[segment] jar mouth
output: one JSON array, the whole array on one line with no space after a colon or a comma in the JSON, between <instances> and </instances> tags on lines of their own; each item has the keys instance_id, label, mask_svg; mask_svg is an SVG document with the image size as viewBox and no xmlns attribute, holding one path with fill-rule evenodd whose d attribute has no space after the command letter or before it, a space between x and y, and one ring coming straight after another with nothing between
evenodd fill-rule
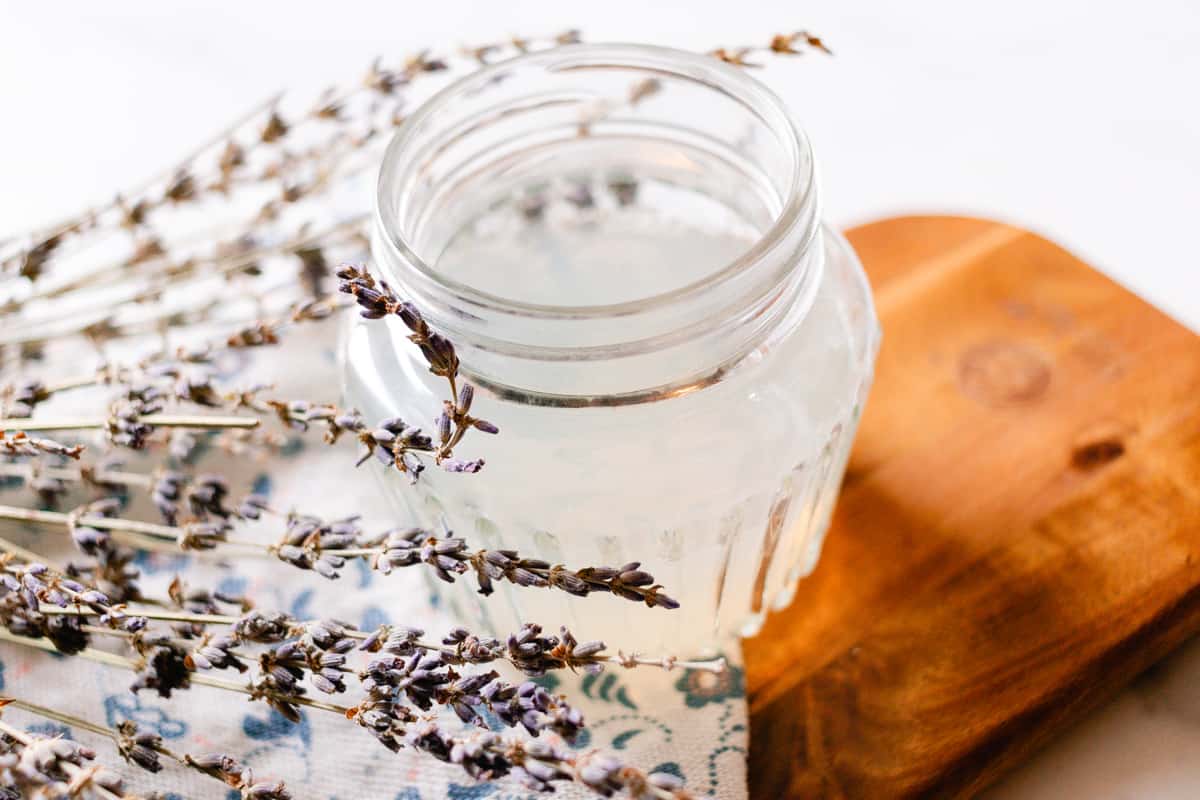
<instances>
[{"instance_id":1,"label":"jar mouth","mask_svg":"<svg viewBox=\"0 0 1200 800\"><path fill-rule=\"evenodd\" d=\"M706 55L657 46L626 44L576 44L530 53L487 66L446 86L406 119L395 134L384 155L377 187L376 229L407 264L403 282L438 302L457 307L469 315L471 307L491 313L546 319L601 319L637 315L674 305L715 290L751 270L789 236L807 246L819 230L813 161L810 143L782 101L771 90L744 70ZM419 134L460 97L479 93L517 69L535 68L551 74L582 70L634 70L648 77L692 82L740 103L777 136L785 154L786 172L780 208L764 231L736 258L679 287L620 302L588 305L535 303L502 296L454 279L419 254L412 233L403 229L394 181L416 155Z\"/></svg>"}]
</instances>

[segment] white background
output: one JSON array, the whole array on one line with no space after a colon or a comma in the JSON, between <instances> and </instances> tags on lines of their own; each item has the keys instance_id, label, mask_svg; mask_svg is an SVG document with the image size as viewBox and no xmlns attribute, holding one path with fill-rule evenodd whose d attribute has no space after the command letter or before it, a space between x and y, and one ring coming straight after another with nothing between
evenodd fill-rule
<instances>
[{"instance_id":1,"label":"white background","mask_svg":"<svg viewBox=\"0 0 1200 800\"><path fill-rule=\"evenodd\" d=\"M309 93L335 82L352 81L376 54L397 59L425 45L449 47L515 33L535 36L578 25L590 40L638 40L698 49L766 41L771 33L806 28L822 35L838 55L775 63L760 74L794 109L811 134L821 165L827 219L840 227L898 212L958 212L991 216L1035 229L1069 248L1187 323L1200 329L1200 0L1131 3L1010 0L987 4L948 0L860 3L601 1L584 4L525 0L478 2L144 2L32 3L0 0L0 236L107 198L122 185L160 170L231 117L282 87ZM1193 645L999 788L997 797L1194 798L1200 791L1200 646Z\"/></svg>"}]
</instances>

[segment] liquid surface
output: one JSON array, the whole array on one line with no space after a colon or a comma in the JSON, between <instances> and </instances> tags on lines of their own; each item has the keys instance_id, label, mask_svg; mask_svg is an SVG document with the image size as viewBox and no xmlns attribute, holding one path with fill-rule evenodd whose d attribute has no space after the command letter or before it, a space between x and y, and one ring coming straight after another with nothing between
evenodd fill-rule
<instances>
[{"instance_id":1,"label":"liquid surface","mask_svg":"<svg viewBox=\"0 0 1200 800\"><path fill-rule=\"evenodd\" d=\"M456 233L437 260L437 269L450 278L496 296L532 304L586 306L616 304L666 293L718 272L747 251L760 235L758 229L731 209L694 190L658 180L644 179L637 184L635 198L620 183L615 190L605 180L564 179L529 188L495 205Z\"/></svg>"}]
</instances>

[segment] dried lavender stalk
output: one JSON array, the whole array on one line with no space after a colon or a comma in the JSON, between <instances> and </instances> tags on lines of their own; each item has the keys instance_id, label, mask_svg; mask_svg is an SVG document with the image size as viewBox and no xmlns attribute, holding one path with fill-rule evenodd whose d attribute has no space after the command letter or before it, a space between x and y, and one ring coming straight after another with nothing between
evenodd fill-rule
<instances>
[{"instance_id":1,"label":"dried lavender stalk","mask_svg":"<svg viewBox=\"0 0 1200 800\"><path fill-rule=\"evenodd\" d=\"M109 458L93 464L83 464L79 467L56 467L30 463L0 463L0 477L17 478L35 487L39 480L53 481L60 485L59 493L66 491L65 482L73 482L87 485L108 493L116 491L123 486L132 486L152 490L156 477L145 473L123 471L118 460Z\"/></svg>"},{"instance_id":2,"label":"dried lavender stalk","mask_svg":"<svg viewBox=\"0 0 1200 800\"><path fill-rule=\"evenodd\" d=\"M12 419L10 420L0 420L0 453L15 456L38 456L42 455L61 456L78 460L84 449L81 445L64 445L51 439L30 437L26 431L47 429L31 425L28 420ZM11 432L15 428L22 429Z\"/></svg>"},{"instance_id":3,"label":"dried lavender stalk","mask_svg":"<svg viewBox=\"0 0 1200 800\"><path fill-rule=\"evenodd\" d=\"M264 553L300 569L312 570L329 579L336 579L347 558L364 558L380 573L389 574L393 569L424 564L445 582L454 582L456 576L472 571L481 594L491 595L495 581L506 581L519 586L556 589L580 597L595 593L607 593L652 607L678 609L679 603L661 591L662 587L636 561L617 568L600 566L573 570L538 559L526 558L511 550L470 550L464 538L438 538L419 528L395 529L372 535L362 531L356 516L330 522L309 515L289 514L285 517L285 531L278 544L270 545L229 537L231 526L223 521L196 521L179 527L84 513L71 514L0 505L0 519L12 519L59 526L67 531L80 527L126 534L128 543L173 543L184 550L210 550L232 547ZM254 498L240 508L241 517L264 509L265 504Z\"/></svg>"},{"instance_id":4,"label":"dried lavender stalk","mask_svg":"<svg viewBox=\"0 0 1200 800\"><path fill-rule=\"evenodd\" d=\"M806 31L800 31L789 34L774 35L766 46L749 46L732 48L722 47L710 51L710 55L728 63L741 67L759 67L763 65L747 60L754 55L800 55L810 50L832 55L831 51L820 38Z\"/></svg>"},{"instance_id":5,"label":"dried lavender stalk","mask_svg":"<svg viewBox=\"0 0 1200 800\"><path fill-rule=\"evenodd\" d=\"M448 382L449 396L438 419L439 443L435 448L423 438L419 444L407 442L402 435L406 431L401 420L381 425L379 430L372 432L381 444L403 447L394 462L403 471L420 471L420 463L407 457L412 450L432 450L437 464L452 472L476 472L483 467L483 460L463 461L452 458L454 448L468 431L474 429L490 434L498 434L499 428L487 421L469 415L475 388L467 382L458 387L459 361L453 345L443 336L431 330L415 306L400 299L385 281L377 281L364 269L348 265L338 271L339 291L354 297L363 318L375 320L394 314L412 332L409 338L420 350L432 374L443 378Z\"/></svg>"},{"instance_id":6,"label":"dried lavender stalk","mask_svg":"<svg viewBox=\"0 0 1200 800\"><path fill-rule=\"evenodd\" d=\"M96 503L72 513L64 513L0 505L0 518L60 526L70 533L82 528L128 535L124 537L131 544L173 543L183 550L211 550L219 546L267 553L268 546L253 542L227 537L229 525L195 522L182 526L169 526L87 512Z\"/></svg>"},{"instance_id":7,"label":"dried lavender stalk","mask_svg":"<svg viewBox=\"0 0 1200 800\"><path fill-rule=\"evenodd\" d=\"M0 450L17 455L31 455L39 452L78 458L83 447L67 447L46 439L35 439L27 435L27 431L44 431L102 429L111 444L134 449L144 449L157 428L210 429L242 429L258 427L259 421L253 418L228 416L167 415L158 413L162 407L158 402L141 395L130 394L113 402L108 417L62 417L38 420L21 418L0 419ZM5 431L20 428L19 432L6 438Z\"/></svg>"},{"instance_id":8,"label":"dried lavender stalk","mask_svg":"<svg viewBox=\"0 0 1200 800\"><path fill-rule=\"evenodd\" d=\"M597 672L610 665L624 668L655 667L670 671L677 668L721 674L727 667L723 658L700 661L681 660L673 656L650 657L634 653L606 654L604 642L595 641L579 643L568 629L561 628L559 637L542 637L541 626L530 624L503 640L475 636L462 628L454 628L437 644L423 639L424 632L419 629L385 624L372 631L361 631L344 623L335 623L340 626L344 637L361 641L360 649L369 652L385 651L395 654L409 654L417 651L442 654L453 664L507 662L533 677L550 670L565 669ZM216 613L198 613L126 605L123 611L133 617L180 623L195 631L202 631L208 624L242 628L296 632L318 624L331 624L317 620L300 621L280 612L249 610L239 617ZM43 604L39 610L42 615L92 617L98 612L76 606L61 607ZM530 649L529 642L537 640L537 650Z\"/></svg>"},{"instance_id":9,"label":"dried lavender stalk","mask_svg":"<svg viewBox=\"0 0 1200 800\"><path fill-rule=\"evenodd\" d=\"M136 417L138 422L155 427L174 427L196 429L256 428L260 422L256 419L244 417L147 414ZM110 426L110 419L95 417L63 417L44 420L26 419L22 418L0 419L0 430L41 431L101 429ZM54 453L64 455L71 455L68 453Z\"/></svg>"}]
</instances>

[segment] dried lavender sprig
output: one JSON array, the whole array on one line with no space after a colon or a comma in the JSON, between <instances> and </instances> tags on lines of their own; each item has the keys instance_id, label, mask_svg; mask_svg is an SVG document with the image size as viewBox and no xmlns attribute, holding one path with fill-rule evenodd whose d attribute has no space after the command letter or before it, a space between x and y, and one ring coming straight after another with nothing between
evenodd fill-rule
<instances>
[{"instance_id":1,"label":"dried lavender sprig","mask_svg":"<svg viewBox=\"0 0 1200 800\"><path fill-rule=\"evenodd\" d=\"M0 519L11 519L58 526L69 532L78 526L121 534L128 534L130 543L140 546L150 543L173 544L183 550L212 550L219 546L223 548L236 548L264 553L268 552L268 546L260 543L228 537L228 525L204 522L195 522L180 526L169 526L135 520L84 513L72 514L4 505L0 505Z\"/></svg>"},{"instance_id":2,"label":"dried lavender sprig","mask_svg":"<svg viewBox=\"0 0 1200 800\"><path fill-rule=\"evenodd\" d=\"M28 481L35 480L38 476L61 481L79 482L107 489L120 485L127 486L135 486L149 489L153 487L156 480L155 476L147 473L133 472L120 469L115 466L116 462L106 459L105 461L92 464L85 464L78 467L49 467L31 464L0 463L0 476L18 478Z\"/></svg>"},{"instance_id":3,"label":"dried lavender sprig","mask_svg":"<svg viewBox=\"0 0 1200 800\"><path fill-rule=\"evenodd\" d=\"M135 634L144 630L148 622L145 618L128 615L121 608L110 605L106 594L48 566L39 559L30 559L27 552L0 537L0 548L5 552L0 558L0 617L5 627L15 633L35 639L46 638L61 652L71 654L87 647L90 640L79 616L47 616L40 611L44 605L60 608L88 609L105 628ZM14 564L14 556L25 562Z\"/></svg>"},{"instance_id":4,"label":"dried lavender sprig","mask_svg":"<svg viewBox=\"0 0 1200 800\"><path fill-rule=\"evenodd\" d=\"M321 321L348 307L349 304L340 302L333 298L326 297L314 300L308 299L295 302L281 315L271 318L261 318L227 336L224 340L222 348L229 350L253 348L278 344L280 340L279 333L299 323ZM209 347L210 352L216 348Z\"/></svg>"},{"instance_id":5,"label":"dried lavender sprig","mask_svg":"<svg viewBox=\"0 0 1200 800\"><path fill-rule=\"evenodd\" d=\"M278 93L254 107L251 111L191 152L175 166L143 182L138 188L119 193L109 202L86 210L77 216L32 234L28 245L0 258L0 273L16 268L17 274L35 281L43 275L45 268L68 236L92 232L125 229L135 236L148 228L148 214L156 208L196 200L199 196L197 182L187 166L214 145L219 144L264 111L276 106L282 94ZM230 141L219 163L223 178L228 178L230 169L245 164L241 153L230 153ZM103 227L100 221L110 211L118 212L111 226ZM164 184L161 194L153 198L149 193L157 184ZM206 187L217 191L228 186L219 181Z\"/></svg>"},{"instance_id":6,"label":"dried lavender sprig","mask_svg":"<svg viewBox=\"0 0 1200 800\"><path fill-rule=\"evenodd\" d=\"M573 570L538 559L522 557L517 551L505 549L469 549L465 540L457 537L438 538L419 528L393 530L361 540L362 544L374 545L344 550L322 550L320 540L315 545L321 557L339 559L354 556L369 556L373 567L386 574L393 568L424 564L430 566L441 580L452 583L457 575L470 571L474 573L480 594L491 595L495 581L506 581L519 586L556 589L581 597L596 592L605 592L652 607L676 609L679 603L661 592L661 585L655 583L653 575L641 569L641 562L631 562L617 568L601 566Z\"/></svg>"},{"instance_id":7,"label":"dried lavender sprig","mask_svg":"<svg viewBox=\"0 0 1200 800\"><path fill-rule=\"evenodd\" d=\"M467 462L449 457L444 437L439 444L421 429L399 417L385 418L371 427L357 410L343 410L331 404L315 403L305 400L259 400L251 398L243 406L261 412L269 409L286 427L307 432L313 423L325 426L324 440L333 445L344 435L354 437L362 448L356 467L372 459L406 474L415 482L425 468L424 458L431 457L447 471L458 473L475 473L483 467L483 459ZM499 432L490 422L478 421L481 430ZM468 402L473 389L465 385L460 395ZM439 434L445 436L446 417L445 413L439 421Z\"/></svg>"},{"instance_id":8,"label":"dried lavender sprig","mask_svg":"<svg viewBox=\"0 0 1200 800\"><path fill-rule=\"evenodd\" d=\"M811 50L832 56L832 52L820 38L806 31L798 31L788 34L775 34L768 44L760 46L755 45L735 48L723 47L709 51L711 55L727 63L741 67L759 67L763 65L747 60L754 55L800 55Z\"/></svg>"},{"instance_id":9,"label":"dried lavender sprig","mask_svg":"<svg viewBox=\"0 0 1200 800\"><path fill-rule=\"evenodd\" d=\"M25 379L0 387L0 415L11 418L28 419L37 407L58 392L93 384L96 380L91 376L80 378L74 378L62 380L49 384L37 379Z\"/></svg>"},{"instance_id":10,"label":"dried lavender sprig","mask_svg":"<svg viewBox=\"0 0 1200 800\"><path fill-rule=\"evenodd\" d=\"M457 575L473 571L481 594L491 595L495 581L505 581L524 587L557 589L579 597L601 591L655 608L678 609L679 603L661 591L652 574L642 569L638 561L618 567L590 567L574 570L538 559L525 558L514 550L470 550L464 538L438 538L419 528L395 529L373 535L362 532L356 516L330 522L309 515L288 514L285 532L278 544L268 545L228 537L228 526L200 522L177 527L132 520L86 515L74 518L64 513L0 505L0 517L62 526L68 530L74 524L105 530L119 531L163 542L173 542L182 548L208 550L231 546L265 552L299 569L312 570L329 579L336 579L347 558L368 558L372 567L387 575L394 569L422 564L430 567L441 580L453 583Z\"/></svg>"},{"instance_id":11,"label":"dried lavender sprig","mask_svg":"<svg viewBox=\"0 0 1200 800\"><path fill-rule=\"evenodd\" d=\"M135 487L149 492L152 500L169 525L175 525L184 506L190 511L191 518L203 521L211 515L221 518L257 519L266 499L254 494L245 497L234 509L225 506L230 491L226 482L220 475L208 473L193 474L160 467L150 473L125 470L119 457L110 456L95 463L81 463L79 467L58 467L27 463L0 463L0 477L13 477L35 486L40 481L52 481L64 486L68 482L83 484L110 494L116 494L124 487Z\"/></svg>"},{"instance_id":12,"label":"dried lavender sprig","mask_svg":"<svg viewBox=\"0 0 1200 800\"><path fill-rule=\"evenodd\" d=\"M177 291L170 303L163 301L163 290L194 280L209 281L215 274L228 280L254 272L259 256L296 257L298 280L258 293L239 286L239 298L260 305L294 288L297 282L306 297L320 296L327 263L355 255L365 248L365 232L359 218L335 226L336 230L304 235L304 230L280 244L251 250L252 239L244 233L234 240L234 246L219 246L215 255L174 258L164 245L150 251L141 251L109 268L101 268L64 285L12 300L4 308L19 312L29 301L60 295L69 290L82 290L102 272L120 272L124 278L140 278L142 283L128 285L115 297L109 297L106 305L92 311L66 317L53 315L2 326L0 344L36 345L78 334L96 342L144 334L147 327L155 323L188 324L213 317L218 310L228 317L228 307L216 303L210 292L197 293L183 308L177 306L181 297ZM201 262L213 262L200 274ZM265 223L256 220L251 224L260 226Z\"/></svg>"},{"instance_id":13,"label":"dried lavender sprig","mask_svg":"<svg viewBox=\"0 0 1200 800\"><path fill-rule=\"evenodd\" d=\"M30 437L27 430L45 430L50 429L32 424L27 420L12 419L10 420L0 420L0 453L13 456L35 456L46 455L66 457L77 460L85 449L82 445L64 445L53 440L44 438ZM19 425L14 423L24 423Z\"/></svg>"},{"instance_id":14,"label":"dried lavender sprig","mask_svg":"<svg viewBox=\"0 0 1200 800\"><path fill-rule=\"evenodd\" d=\"M48 797L97 798L104 800L142 800L124 792L123 781L116 773L92 764L96 754L88 748L66 739L37 736L24 732L0 719L0 787L12 798L44 796ZM7 698L0 698L0 709L13 703ZM26 795L25 790L31 790L32 794Z\"/></svg>"},{"instance_id":15,"label":"dried lavender sprig","mask_svg":"<svg viewBox=\"0 0 1200 800\"><path fill-rule=\"evenodd\" d=\"M500 431L493 423L469 415L475 388L468 383L458 386L460 363L453 344L442 335L432 331L414 304L401 300L385 281L377 281L366 269L347 265L337 272L340 292L353 296L360 307L360 315L367 319L379 319L391 315L398 317L411 332L409 338L420 350L428 365L429 372L448 381L449 395L438 418L439 442L434 452L435 462L453 472L475 472L482 468L483 460L463 461L452 458L454 448L468 431L474 429L491 435ZM392 432L385 426L385 433Z\"/></svg>"},{"instance_id":16,"label":"dried lavender sprig","mask_svg":"<svg viewBox=\"0 0 1200 800\"><path fill-rule=\"evenodd\" d=\"M211 351L180 352L175 359L144 362L148 380L133 383L128 370L110 365L98 371L93 382L111 382L123 384L126 393L113 403L104 427L112 443L140 450L157 425L172 424L183 428L186 421L197 420L188 427L239 427L226 421L248 419L239 417L174 417L160 413L169 399L212 408L245 409L276 417L289 428L307 431L314 422L325 425L325 441L333 445L343 434L352 433L364 448L359 465L372 457L415 478L425 469L420 457L430 455L449 472L477 472L484 461L463 462L449 457L451 448L469 427L495 434L498 430L493 424L467 415L474 389L464 384L455 405L447 402L441 421L442 437L440 445L418 428L409 425L397 416L384 419L371 428L357 411L345 412L332 405L307 401L260 398L271 387L263 385L229 391L218 386L211 375L189 373L187 367L211 363ZM233 349L273 344L280 325L260 322L256 327L240 331L227 339L226 347ZM309 303L293 311L292 321L303 321L323 318L337 308L336 304ZM24 425L30 429L84 428L94 424L87 418L79 420L36 420ZM87 384L84 379L70 381L71 388ZM450 434L450 415L459 429ZM254 427L249 422L241 422L242 427Z\"/></svg>"},{"instance_id":17,"label":"dried lavender sprig","mask_svg":"<svg viewBox=\"0 0 1200 800\"><path fill-rule=\"evenodd\" d=\"M161 414L162 405L158 402L131 390L110 406L109 416L105 418L85 417L63 417L44 419L0 419L0 449L15 455L33 455L40 452L77 458L83 447L65 447L47 439L33 439L27 436L27 431L80 430L101 429L112 444L133 449L143 449L148 443L152 434L160 427L188 429L245 429L258 427L259 420L247 417L176 415ZM10 437L5 435L5 430L20 429Z\"/></svg>"},{"instance_id":18,"label":"dried lavender sprig","mask_svg":"<svg viewBox=\"0 0 1200 800\"><path fill-rule=\"evenodd\" d=\"M149 303L135 301L126 305L127 309L139 308L136 318L121 321L111 312L102 310L100 314L81 320L69 319L48 329L28 330L0 334L0 346L12 344L24 350L37 348L43 359L46 346L77 334L95 346L123 338L143 337L155 334L163 335L166 330L208 323L232 329L249 324L264 316L264 309L285 301L290 304L309 301L310 297L298 293L294 278L285 283L266 287L260 290L237 288L238 299L248 308L244 313L230 314L228 303L215 296L205 295L202 301L190 307L177 308L161 305L151 308ZM164 342L162 352L171 348ZM97 381L85 377L91 384Z\"/></svg>"},{"instance_id":19,"label":"dried lavender sprig","mask_svg":"<svg viewBox=\"0 0 1200 800\"><path fill-rule=\"evenodd\" d=\"M103 650L92 648L83 648L71 656L140 674L147 666L138 661ZM253 697L256 692L252 687L202 674L188 673L188 683L237 693ZM25 647L51 652L60 652L53 643L42 639L26 637L15 633L5 626L0 626L0 640ZM352 711L352 707L316 700L303 696L285 698L292 703L317 710L326 711L346 716ZM263 699L261 692L258 699Z\"/></svg>"},{"instance_id":20,"label":"dried lavender sprig","mask_svg":"<svg viewBox=\"0 0 1200 800\"><path fill-rule=\"evenodd\" d=\"M452 629L440 644L423 639L424 632L418 629L385 624L372 631L361 631L340 622L344 636L362 642L361 649L370 652L382 651L405 654L416 651L441 653L454 659L452 663L480 664L503 660L520 668L527 674L536 675L536 670L570 669L597 670L611 665L624 668L653 667L666 670L683 669L721 674L727 667L724 657L707 660L681 660L674 656L651 657L635 653L606 653L605 643L596 641L580 643L563 627L557 643L540 644L536 654L527 648L530 637L540 638L541 626L527 625L511 638L518 646L518 653L511 655L507 640L476 637L461 628ZM299 621L286 614L251 609L239 617L221 614L200 613L127 605L122 608L127 614L152 620L182 623L199 628L210 625L230 626L255 629L267 624L281 636L318 624L318 620ZM89 609L69 606L65 608L43 604L40 610L43 615L95 616L95 612Z\"/></svg>"},{"instance_id":21,"label":"dried lavender sprig","mask_svg":"<svg viewBox=\"0 0 1200 800\"><path fill-rule=\"evenodd\" d=\"M37 463L0 463L0 477L20 479L25 485L37 494L44 507L56 510L61 498L69 492L68 483L76 483L89 486L108 494L117 494L124 486L134 486L149 490L154 487L155 479L152 475L121 471L119 462L110 458L97 463L83 464L78 468L49 466Z\"/></svg>"},{"instance_id":22,"label":"dried lavender sprig","mask_svg":"<svg viewBox=\"0 0 1200 800\"><path fill-rule=\"evenodd\" d=\"M330 522L310 515L289 514L285 520L286 531L273 552L281 560L303 569L311 569L328 578L337 578L346 558L368 558L373 568L385 574L393 569L423 564L432 568L440 579L453 584L456 576L472 570L482 595L492 594L495 581L507 581L519 586L556 589L581 597L596 592L608 592L623 598L669 609L678 608L679 603L663 593L651 574L641 569L640 562L632 562L621 567L591 567L573 570L538 559L524 558L515 550L470 550L464 539L451 536L439 539L420 528L392 529L374 535L363 533L355 516Z\"/></svg>"},{"instance_id":23,"label":"dried lavender sprig","mask_svg":"<svg viewBox=\"0 0 1200 800\"><path fill-rule=\"evenodd\" d=\"M184 415L147 414L136 417L136 421L154 427L172 427L196 429L256 428L259 424L259 420L247 417ZM104 429L110 425L110 418L92 417L59 417L47 419L24 419L18 418L0 419L0 430L42 431Z\"/></svg>"},{"instance_id":24,"label":"dried lavender sprig","mask_svg":"<svg viewBox=\"0 0 1200 800\"><path fill-rule=\"evenodd\" d=\"M282 782L270 781L256 781L251 769L242 765L233 757L219 753L195 755L177 752L165 746L160 735L140 728L134 721L124 720L114 728L98 724L65 712L16 698L0 698L0 704L7 700L9 705L40 717L111 739L124 760L148 772L157 773L162 769L161 757L165 757L183 766L220 781L227 787L239 791L240 796L246 800L289 800L291 796Z\"/></svg>"},{"instance_id":25,"label":"dried lavender sprig","mask_svg":"<svg viewBox=\"0 0 1200 800\"><path fill-rule=\"evenodd\" d=\"M704 671L720 674L726 669L725 659L721 658L705 661L684 661L672 656L653 658L620 652L615 655L605 653L606 643L597 640L580 643L566 627L561 628L559 637L543 636L541 625L527 624L503 641L488 637L479 637L460 627L451 630L438 646L421 640L422 630L384 624L366 636L360 632L347 629L346 637L363 639L361 649L371 652L383 651L401 655L417 651L441 653L455 663L481 664L504 660L533 678L555 669L583 670L590 673L602 671L606 665L617 665L627 669L643 666L651 666L670 671L677 668Z\"/></svg>"},{"instance_id":26,"label":"dried lavender sprig","mask_svg":"<svg viewBox=\"0 0 1200 800\"><path fill-rule=\"evenodd\" d=\"M20 464L0 463L0 477L18 478L35 490L46 505L53 509L57 504L58 496L67 492L66 482L85 484L108 493L116 493L120 487L136 487L149 492L151 500L169 525L178 525L180 515L186 507L192 521L206 521L211 515L224 520L234 516L244 519L256 518L264 502L263 498L253 495L244 498L237 508L227 508L225 504L229 493L228 485L221 476L212 474L192 474L170 469L157 469L153 473L131 472L120 469L120 462L111 457L99 463L83 464L79 467L53 467L29 463Z\"/></svg>"},{"instance_id":27,"label":"dried lavender sprig","mask_svg":"<svg viewBox=\"0 0 1200 800\"><path fill-rule=\"evenodd\" d=\"M481 731L463 736L456 736L443 732L435 721L415 716L406 705L384 700L369 699L351 708L298 696L288 700L318 710L331 712L356 722L392 751L410 747L440 760L460 765L471 777L481 780L512 776L528 788L538 791L551 791L556 782L573 781L609 798L623 791L634 800L690 800L696 796L684 789L676 777L665 774L649 775L608 756L592 752L581 754L537 740L522 740ZM140 668L135 661L104 651L87 648L75 656L136 673ZM195 684L258 697L263 690L202 675L192 675ZM0 640L51 652L54 646L43 641L19 637L0 626Z\"/></svg>"},{"instance_id":28,"label":"dried lavender sprig","mask_svg":"<svg viewBox=\"0 0 1200 800\"><path fill-rule=\"evenodd\" d=\"M11 313L22 310L29 302L59 298L96 285L135 278L169 280L194 276L200 267L235 266L233 262L255 252L254 258L291 254L292 240L310 234L307 223L298 227L295 233L278 236L275 244L264 243L263 220L254 219L230 233L228 224L169 242L157 237L146 238L126 256L96 267L84 273L51 285L39 281L30 291L8 301L0 310ZM323 244L331 246L361 238L364 232L359 224L364 218L359 214L321 238ZM211 243L208 254L177 254L173 251L193 242ZM252 261L244 267L255 266Z\"/></svg>"},{"instance_id":29,"label":"dried lavender sprig","mask_svg":"<svg viewBox=\"0 0 1200 800\"><path fill-rule=\"evenodd\" d=\"M208 348L189 351L179 350L171 359L146 359L139 367L145 374L135 380L135 370L108 364L100 368L91 379L77 378L63 384L69 389L97 383L115 383L124 387L124 394L112 403L110 415L103 426L112 444L139 449L146 445L157 424L181 427L255 427L257 421L242 417L173 416L162 413L167 401L179 401L210 408L244 409L277 417L289 428L307 430L311 423L324 423L326 442L334 444L343 433L352 432L365 448L359 465L372 456L415 477L424 469L419 457L423 454L439 455L440 448L419 429L406 426L400 418L390 418L371 429L357 412L342 412L333 405L262 398L261 394L272 387L263 385L234 390L221 388L210 373L196 372L191 368L211 366L216 351ZM310 301L294 307L284 319L261 321L228 337L224 349L237 349L275 344L279 331L290 324L326 318L340 306L332 301ZM25 427L33 429L79 428L96 425L92 418L26 421ZM452 472L475 471L482 462L478 462L473 469L454 460L442 461L443 467ZM469 404L469 386L461 395ZM475 422L482 430L488 423Z\"/></svg>"},{"instance_id":30,"label":"dried lavender sprig","mask_svg":"<svg viewBox=\"0 0 1200 800\"><path fill-rule=\"evenodd\" d=\"M297 637L276 643L251 625L238 625L232 634L202 635L197 641L93 626L81 626L82 633L121 637L145 659L148 651L154 653L153 667L147 668L133 688L155 687L162 695L188 686L196 670L229 669L246 672L249 663L258 662L261 672L249 685L252 698L263 700L295 723L300 719L295 699L304 696L303 679L325 694L336 694L346 691L345 676L355 674L348 668L346 654L356 648L357 640L346 636L341 623L323 620L300 627ZM534 737L548 729L571 741L583 730L583 716L563 700L529 681L518 686L501 679L496 671L467 675L454 671L452 660L441 652L416 652L410 647L400 654L387 650L356 675L362 688L376 700L392 702L401 697L425 712L436 706L450 708L465 722L485 725L476 708L487 708L509 727L521 726ZM249 636L251 642L273 644L256 655L237 649ZM78 646L69 653L77 653L87 648Z\"/></svg>"},{"instance_id":31,"label":"dried lavender sprig","mask_svg":"<svg viewBox=\"0 0 1200 800\"><path fill-rule=\"evenodd\" d=\"M140 549L178 549L186 551L204 551L235 548L244 553L270 556L270 545L229 536L230 526L225 522L195 521L177 527L87 512L89 507L70 513L66 513L5 505L0 505L0 518L58 526L68 532L86 528L97 531L105 531ZM104 498L88 507L111 499ZM6 547L0 539L0 551Z\"/></svg>"}]
</instances>

